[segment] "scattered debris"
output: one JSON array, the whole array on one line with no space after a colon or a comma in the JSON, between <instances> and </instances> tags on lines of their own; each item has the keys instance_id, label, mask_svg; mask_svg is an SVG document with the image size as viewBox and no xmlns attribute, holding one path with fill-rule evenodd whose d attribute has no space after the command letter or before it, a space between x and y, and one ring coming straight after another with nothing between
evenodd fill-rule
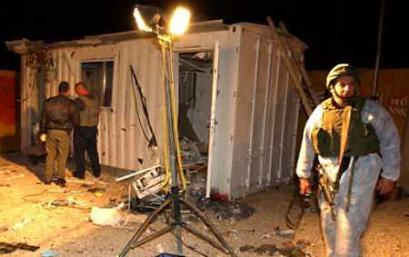
<instances>
[{"instance_id":1,"label":"scattered debris","mask_svg":"<svg viewBox=\"0 0 409 257\"><path fill-rule=\"evenodd\" d=\"M233 218L239 220L247 218L251 216L255 213L255 208L250 206L242 199L238 199L233 201L232 201L208 200L201 201L197 202L197 206L202 210L209 210L215 213L216 216L219 220Z\"/></svg>"},{"instance_id":2,"label":"scattered debris","mask_svg":"<svg viewBox=\"0 0 409 257\"><path fill-rule=\"evenodd\" d=\"M192 163L184 164L183 166L184 172L185 170L187 177L188 182L189 180L189 185L188 189L189 195L197 200L198 199L205 196L206 190L205 192L207 177L207 163L205 162L202 162L198 163Z\"/></svg>"},{"instance_id":3,"label":"scattered debris","mask_svg":"<svg viewBox=\"0 0 409 257\"><path fill-rule=\"evenodd\" d=\"M309 254L304 252L300 246L292 244L293 245L286 245L285 244L283 248L279 248L274 244L263 244L257 247L250 245L246 245L239 248L241 252L251 252L260 255L266 254L270 256L276 256L279 254L278 256L297 257L308 257L311 255Z\"/></svg>"},{"instance_id":4,"label":"scattered debris","mask_svg":"<svg viewBox=\"0 0 409 257\"><path fill-rule=\"evenodd\" d=\"M52 209L58 207L71 207L79 209L86 209L86 210L90 209L90 205L87 203L83 201L79 201L74 199L72 196L68 196L67 198L63 199L56 199L44 202L40 204L42 206L48 209Z\"/></svg>"},{"instance_id":5,"label":"scattered debris","mask_svg":"<svg viewBox=\"0 0 409 257\"><path fill-rule=\"evenodd\" d=\"M0 242L0 254L6 254L11 253L18 249L22 250L31 251L33 252L40 248L39 246L27 245L29 244L23 243L12 243Z\"/></svg>"},{"instance_id":6,"label":"scattered debris","mask_svg":"<svg viewBox=\"0 0 409 257\"><path fill-rule=\"evenodd\" d=\"M243 252L251 252L259 254L257 255L267 254L271 256L272 256L277 252L280 250L273 244L264 244L262 245L257 247L249 245L246 245L239 248L240 251Z\"/></svg>"},{"instance_id":7,"label":"scattered debris","mask_svg":"<svg viewBox=\"0 0 409 257\"><path fill-rule=\"evenodd\" d=\"M258 247L252 250L255 254L256 253L260 255L265 254L271 255L276 254L274 253L281 251L273 244L263 244Z\"/></svg>"},{"instance_id":8,"label":"scattered debris","mask_svg":"<svg viewBox=\"0 0 409 257\"><path fill-rule=\"evenodd\" d=\"M305 240L298 240L296 241L292 240L283 243L284 248L280 250L283 255L293 257L297 257L312 256L308 253L306 253L302 250L305 249L307 245L308 246L312 245L311 243Z\"/></svg>"},{"instance_id":9,"label":"scattered debris","mask_svg":"<svg viewBox=\"0 0 409 257\"><path fill-rule=\"evenodd\" d=\"M137 171L130 174L128 174L124 176L118 178L117 177L115 181L117 182L128 179L135 176L139 176L143 174L152 170L155 170L161 167L160 165L154 165L154 166L140 170Z\"/></svg>"},{"instance_id":10,"label":"scattered debris","mask_svg":"<svg viewBox=\"0 0 409 257\"><path fill-rule=\"evenodd\" d=\"M292 229L282 229L278 226L277 225L274 229L274 234L279 236L289 238L293 238L294 236L295 231Z\"/></svg>"},{"instance_id":11,"label":"scattered debris","mask_svg":"<svg viewBox=\"0 0 409 257\"><path fill-rule=\"evenodd\" d=\"M189 139L185 137L180 140L180 146L182 153L183 164L184 163L190 163L199 162L203 161L203 158L198 147L195 142L189 140Z\"/></svg>"},{"instance_id":12,"label":"scattered debris","mask_svg":"<svg viewBox=\"0 0 409 257\"><path fill-rule=\"evenodd\" d=\"M239 248L240 252L249 252L254 250L255 248L254 246L246 245L244 246L242 246Z\"/></svg>"},{"instance_id":13,"label":"scattered debris","mask_svg":"<svg viewBox=\"0 0 409 257\"><path fill-rule=\"evenodd\" d=\"M66 199L49 200L45 202L41 200L32 199L32 197L43 195L45 193L60 193L73 195L76 194L80 194L84 193L82 191L70 190L70 191L60 188L58 189L46 189L41 191L41 192L23 196L22 199L28 201L36 203L40 203L40 206L45 206L49 208L60 206L76 205L79 206L88 206L87 208L91 208L84 202L79 201L75 201L73 197L68 195Z\"/></svg>"},{"instance_id":14,"label":"scattered debris","mask_svg":"<svg viewBox=\"0 0 409 257\"><path fill-rule=\"evenodd\" d=\"M163 203L163 199L158 197L152 197L152 196L142 199L140 199L135 196L129 199L129 211L134 212L144 213L151 212L157 209Z\"/></svg>"},{"instance_id":15,"label":"scattered debris","mask_svg":"<svg viewBox=\"0 0 409 257\"><path fill-rule=\"evenodd\" d=\"M14 231L20 230L21 229L27 224L31 221L30 220L29 218L23 218L22 220L13 225L10 229Z\"/></svg>"},{"instance_id":16,"label":"scattered debris","mask_svg":"<svg viewBox=\"0 0 409 257\"><path fill-rule=\"evenodd\" d=\"M90 188L86 191L93 193L102 192L106 192L106 189L102 187L94 187Z\"/></svg>"},{"instance_id":17,"label":"scattered debris","mask_svg":"<svg viewBox=\"0 0 409 257\"><path fill-rule=\"evenodd\" d=\"M117 207L113 208L106 208L92 207L90 216L90 220L96 225L109 226L117 227L121 226L124 222L124 220Z\"/></svg>"},{"instance_id":18,"label":"scattered debris","mask_svg":"<svg viewBox=\"0 0 409 257\"><path fill-rule=\"evenodd\" d=\"M102 197L104 194L100 192L97 192L93 194L97 197Z\"/></svg>"},{"instance_id":19,"label":"scattered debris","mask_svg":"<svg viewBox=\"0 0 409 257\"><path fill-rule=\"evenodd\" d=\"M154 169L137 178L130 184L130 188L132 188L136 194L139 199L142 199L151 195L157 194L161 189L162 189L165 178L164 170L161 167Z\"/></svg>"},{"instance_id":20,"label":"scattered debris","mask_svg":"<svg viewBox=\"0 0 409 257\"><path fill-rule=\"evenodd\" d=\"M289 246L282 249L280 249L280 253L284 255L284 256L295 257L311 257L311 254L304 252L303 248L304 250L305 245L299 245L298 243L294 246Z\"/></svg>"},{"instance_id":21,"label":"scattered debris","mask_svg":"<svg viewBox=\"0 0 409 257\"><path fill-rule=\"evenodd\" d=\"M185 163L184 162L183 167L185 170L189 170L190 172L194 171L196 172L204 170L207 168L207 163L205 161L201 161L199 162Z\"/></svg>"},{"instance_id":22,"label":"scattered debris","mask_svg":"<svg viewBox=\"0 0 409 257\"><path fill-rule=\"evenodd\" d=\"M58 253L56 251L48 249L47 249L43 251L41 255L41 257L54 257L58 256Z\"/></svg>"},{"instance_id":23,"label":"scattered debris","mask_svg":"<svg viewBox=\"0 0 409 257\"><path fill-rule=\"evenodd\" d=\"M61 200L55 199L57 200L52 200L47 202L46 204L47 208L53 208L63 206L70 206L74 204L74 203L69 200L65 199L59 199Z\"/></svg>"}]
</instances>

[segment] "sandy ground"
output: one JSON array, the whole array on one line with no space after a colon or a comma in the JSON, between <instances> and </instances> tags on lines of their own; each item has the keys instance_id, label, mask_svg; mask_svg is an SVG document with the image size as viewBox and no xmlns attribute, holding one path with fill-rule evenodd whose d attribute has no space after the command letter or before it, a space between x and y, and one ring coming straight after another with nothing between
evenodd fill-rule
<instances>
[{"instance_id":1,"label":"sandy ground","mask_svg":"<svg viewBox=\"0 0 409 257\"><path fill-rule=\"evenodd\" d=\"M54 185L44 186L37 176L42 172L43 164L32 166L23 157L16 155L9 155L0 158L0 243L24 243L40 247L35 251L18 250L4 255L12 257L41 256L46 250L51 250L60 257L95 257L116 256L123 248L146 218L145 214L132 214L125 210L120 212L122 223L115 227L94 225L90 220L91 207L114 207L127 197L128 182L115 182L113 177L104 172L102 181L97 181L89 174L84 182L70 178L70 172L67 172L68 184L64 189ZM324 256L324 247L320 235L318 214L312 212L306 213L294 238L276 235L275 228L286 229L284 215L292 195L289 185L248 196L245 201L256 210L253 216L243 219L234 218L218 220L212 212L206 212L210 219L239 256L247 257L254 256L308 256L300 251L307 253L311 256ZM376 206L371 217L368 230L363 239L364 256L379 257L388 257L409 256L409 198L398 200L391 200ZM161 252L176 252L175 236L169 233L130 251L126 256L156 256ZM191 234L183 232L184 252L185 256L227 256ZM165 227L165 221L161 218L149 226L146 235ZM206 227L200 221L190 221L197 229L206 232ZM281 249L281 253L274 251L274 247ZM294 250L291 254L283 250ZM89 192L96 188L98 192ZM187 221L189 217L183 217Z\"/></svg>"}]
</instances>

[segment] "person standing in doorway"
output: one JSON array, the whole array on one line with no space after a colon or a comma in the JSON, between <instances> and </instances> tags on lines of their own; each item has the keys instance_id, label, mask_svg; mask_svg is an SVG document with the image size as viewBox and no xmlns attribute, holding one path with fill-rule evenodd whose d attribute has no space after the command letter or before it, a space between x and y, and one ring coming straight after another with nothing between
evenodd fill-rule
<instances>
[{"instance_id":1,"label":"person standing in doorway","mask_svg":"<svg viewBox=\"0 0 409 257\"><path fill-rule=\"evenodd\" d=\"M68 97L70 87L67 81L62 81L57 88L59 93L57 96L49 98L45 101L43 110L41 115L40 126L40 140L46 143L46 151L47 153L44 180L45 184L49 184L52 182L63 187L66 185L65 172L67 160L69 153L70 134L74 126L76 126L79 122L79 113L74 101ZM55 170L55 164L57 164L57 168Z\"/></svg>"},{"instance_id":2,"label":"person standing in doorway","mask_svg":"<svg viewBox=\"0 0 409 257\"><path fill-rule=\"evenodd\" d=\"M321 213L321 224L326 246L327 257L356 257L361 256L360 239L366 228L374 197L375 189L380 194L388 194L393 190L400 173L400 141L397 129L391 116L381 105L374 101L360 97L357 95L359 81L357 72L348 64L338 64L327 74L326 86L332 96L325 100L313 111L306 124L296 170L299 180L301 194L307 194L311 191L309 178L315 157L318 157L319 182L320 192L318 197Z\"/></svg>"},{"instance_id":3,"label":"person standing in doorway","mask_svg":"<svg viewBox=\"0 0 409 257\"><path fill-rule=\"evenodd\" d=\"M100 105L98 97L91 93L87 88L84 82L79 82L75 84L75 90L78 96L76 103L80 111L80 124L74 128L74 153L76 165L74 176L80 179L85 179L85 152L87 152L91 163L92 171L94 177L99 178L101 175L101 171L97 147L97 140L98 128L100 109Z\"/></svg>"}]
</instances>

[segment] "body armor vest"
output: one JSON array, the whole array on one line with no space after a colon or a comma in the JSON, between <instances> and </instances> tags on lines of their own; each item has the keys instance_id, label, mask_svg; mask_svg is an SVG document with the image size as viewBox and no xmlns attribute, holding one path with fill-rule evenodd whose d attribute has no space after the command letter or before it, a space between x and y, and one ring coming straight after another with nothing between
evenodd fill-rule
<instances>
[{"instance_id":1,"label":"body armor vest","mask_svg":"<svg viewBox=\"0 0 409 257\"><path fill-rule=\"evenodd\" d=\"M312 138L313 148L315 153L324 157L337 157L340 150L340 143L342 127L343 113L344 109L334 105L332 98L328 98L321 105L323 109L322 127L312 129ZM344 156L360 156L369 154L379 152L379 141L374 129L370 124L363 123L361 119L361 113L366 99L356 98L351 101L352 103L351 117L347 139L347 143Z\"/></svg>"}]
</instances>

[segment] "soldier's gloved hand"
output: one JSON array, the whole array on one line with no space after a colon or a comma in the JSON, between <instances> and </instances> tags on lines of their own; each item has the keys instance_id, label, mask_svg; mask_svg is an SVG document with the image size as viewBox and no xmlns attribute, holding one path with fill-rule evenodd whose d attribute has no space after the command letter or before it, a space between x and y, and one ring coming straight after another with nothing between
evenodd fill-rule
<instances>
[{"instance_id":1,"label":"soldier's gloved hand","mask_svg":"<svg viewBox=\"0 0 409 257\"><path fill-rule=\"evenodd\" d=\"M311 189L310 182L308 178L299 178L299 185L300 191L299 193L303 195L307 195L311 194Z\"/></svg>"},{"instance_id":2,"label":"soldier's gloved hand","mask_svg":"<svg viewBox=\"0 0 409 257\"><path fill-rule=\"evenodd\" d=\"M383 178L380 178L378 181L377 186L376 188L379 194L382 195L388 194L392 192L393 191L395 187L395 183L394 181Z\"/></svg>"},{"instance_id":3,"label":"soldier's gloved hand","mask_svg":"<svg viewBox=\"0 0 409 257\"><path fill-rule=\"evenodd\" d=\"M48 136L44 133L40 135L40 141L42 142L46 142L47 137Z\"/></svg>"}]
</instances>

